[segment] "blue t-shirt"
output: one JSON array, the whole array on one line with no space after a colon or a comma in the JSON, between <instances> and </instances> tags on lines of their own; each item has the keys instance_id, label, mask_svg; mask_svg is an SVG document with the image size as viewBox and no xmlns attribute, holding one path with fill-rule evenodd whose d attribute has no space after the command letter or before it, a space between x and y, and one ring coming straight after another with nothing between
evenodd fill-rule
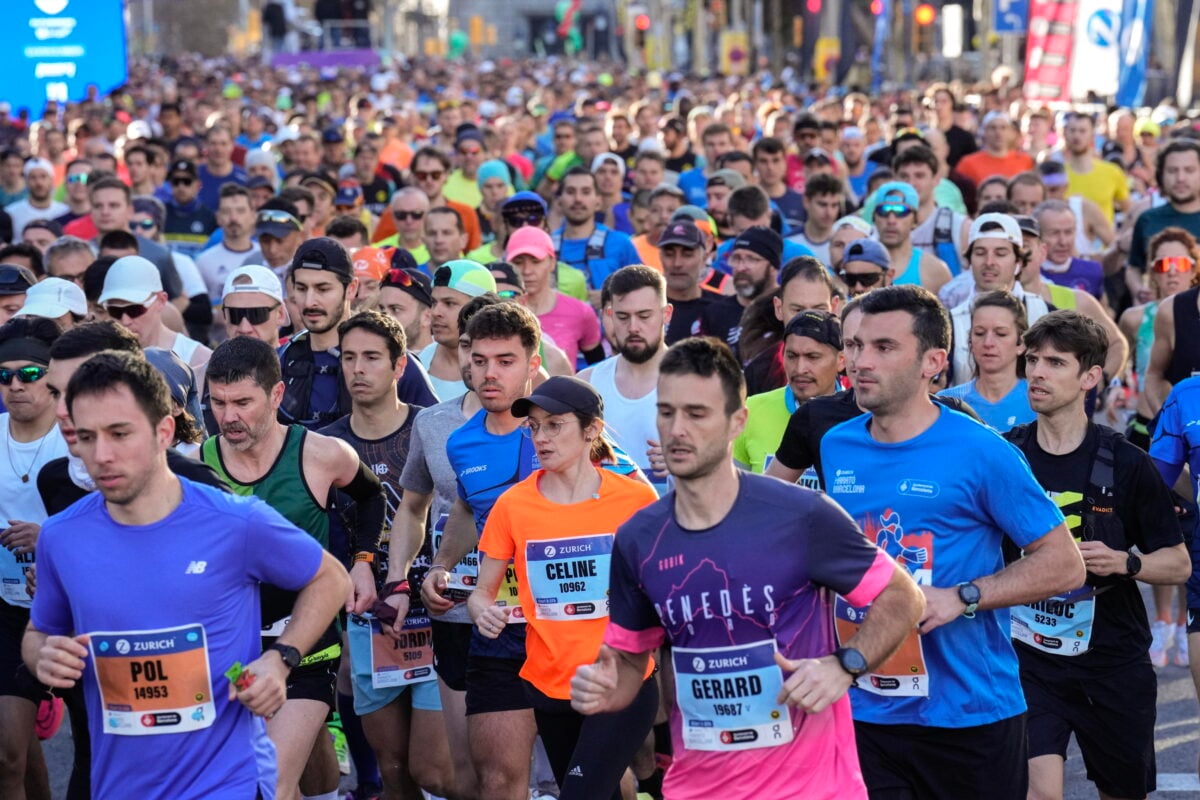
<instances>
[{"instance_id":1,"label":"blue t-shirt","mask_svg":"<svg viewBox=\"0 0 1200 800\"><path fill-rule=\"evenodd\" d=\"M999 572L1005 565L1001 545L1006 536L1022 549L1064 522L1062 514L1038 484L1021 452L993 431L962 414L939 406L937 421L920 435L900 443L876 442L869 432L871 413L835 426L822 440L821 456L827 491L880 547L909 569L918 584L947 588ZM866 680L874 689L853 688L851 696L854 718L861 722L960 728L989 724L1023 713L1026 708L1011 633L1009 609L977 611L973 618L961 617L919 637L920 656L913 659L923 663L925 695L909 692L909 676L894 679L896 685ZM910 652L919 644L914 640L901 645L901 653ZM877 674L889 674L884 664Z\"/></svg>"},{"instance_id":2,"label":"blue t-shirt","mask_svg":"<svg viewBox=\"0 0 1200 800\"><path fill-rule=\"evenodd\" d=\"M232 171L227 175L218 177L211 174L206 165L200 165L197 170L201 183L198 199L202 204L215 213L218 208L221 187L227 183L235 183L242 186L246 185L248 178L243 168L233 164Z\"/></svg>"},{"instance_id":3,"label":"blue t-shirt","mask_svg":"<svg viewBox=\"0 0 1200 800\"><path fill-rule=\"evenodd\" d=\"M684 192L687 203L698 206L703 209L707 209L707 197L706 190L708 177L702 169L692 169L682 174L678 181L678 188Z\"/></svg>"},{"instance_id":4,"label":"blue t-shirt","mask_svg":"<svg viewBox=\"0 0 1200 800\"><path fill-rule=\"evenodd\" d=\"M976 412L985 424L997 431L1003 433L1018 425L1034 422L1036 414L1029 405L1027 380L1019 379L1013 389L996 404L985 399L976 389L976 378L966 383L940 391L939 396L953 397L967 402Z\"/></svg>"},{"instance_id":5,"label":"blue t-shirt","mask_svg":"<svg viewBox=\"0 0 1200 800\"><path fill-rule=\"evenodd\" d=\"M92 792L95 797L234 799L253 797L260 784L273 797L276 761L263 723L238 702L227 700L229 682L224 673L234 662L249 663L261 655L259 582L298 591L314 577L322 558L322 546L258 498L236 496L181 478L182 501L165 519L147 526L124 526L111 519L101 493L93 493L44 522L38 542L38 586L31 613L35 628L50 635L91 634L91 651L83 676L92 751ZM122 735L160 727L162 734Z\"/></svg>"},{"instance_id":6,"label":"blue t-shirt","mask_svg":"<svg viewBox=\"0 0 1200 800\"><path fill-rule=\"evenodd\" d=\"M599 290L609 274L623 267L641 263L641 258L630 237L623 233L609 229L602 225L597 225L597 230L607 231L604 244L602 257L587 258L587 248L588 238L578 239L562 239L559 254L559 260L583 271L587 279L588 289Z\"/></svg>"},{"instance_id":7,"label":"blue t-shirt","mask_svg":"<svg viewBox=\"0 0 1200 800\"><path fill-rule=\"evenodd\" d=\"M783 245L781 267L792 259L801 256L816 257L815 253L804 244L786 239L783 239ZM719 271L731 275L731 270L727 259L733 243L732 238L721 244L716 251L712 266Z\"/></svg>"},{"instance_id":8,"label":"blue t-shirt","mask_svg":"<svg viewBox=\"0 0 1200 800\"><path fill-rule=\"evenodd\" d=\"M785 236L802 227L807 218L807 212L804 206L804 196L788 187L780 197L771 198L771 201L778 210L782 218Z\"/></svg>"},{"instance_id":9,"label":"blue t-shirt","mask_svg":"<svg viewBox=\"0 0 1200 800\"><path fill-rule=\"evenodd\" d=\"M1200 377L1188 377L1174 386L1163 405L1153 435L1149 453L1167 485L1173 487L1185 464L1190 468L1194 497L1200 497ZM1200 608L1200 536L1193 535L1191 547L1192 573L1187 582L1188 608ZM1196 525L1200 529L1200 519Z\"/></svg>"},{"instance_id":10,"label":"blue t-shirt","mask_svg":"<svg viewBox=\"0 0 1200 800\"><path fill-rule=\"evenodd\" d=\"M857 176L848 176L849 185L857 198L865 198L868 193L869 178L880 165L876 162L865 160L865 166L862 174Z\"/></svg>"},{"instance_id":11,"label":"blue t-shirt","mask_svg":"<svg viewBox=\"0 0 1200 800\"><path fill-rule=\"evenodd\" d=\"M455 474L459 498L471 508L477 531L481 535L488 516L497 498L510 487L526 478L541 466L531 440L518 428L506 434L492 434L486 427L487 411L482 409L450 435L446 445L446 455ZM497 639L488 639L473 631L470 653L474 655L524 660L524 625L508 625ZM627 455L618 450L616 465L603 465L619 474L628 475L636 471L637 467Z\"/></svg>"},{"instance_id":12,"label":"blue t-shirt","mask_svg":"<svg viewBox=\"0 0 1200 800\"><path fill-rule=\"evenodd\" d=\"M629 201L623 201L614 205L612 211L614 223L614 229L632 237L634 231L632 223L629 217L629 213L631 204Z\"/></svg>"}]
</instances>

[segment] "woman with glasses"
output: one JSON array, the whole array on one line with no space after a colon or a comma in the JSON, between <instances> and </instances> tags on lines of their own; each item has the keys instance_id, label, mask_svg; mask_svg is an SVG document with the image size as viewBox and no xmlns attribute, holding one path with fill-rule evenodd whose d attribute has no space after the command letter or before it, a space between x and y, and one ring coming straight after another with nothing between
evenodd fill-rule
<instances>
[{"instance_id":1,"label":"woman with glasses","mask_svg":"<svg viewBox=\"0 0 1200 800\"><path fill-rule=\"evenodd\" d=\"M526 660L521 672L533 707L538 729L561 791L560 800L587 798L620 798L619 781L651 728L658 706L658 690L649 667L637 699L621 712L584 717L570 707L570 680L578 667L596 660L607 624L610 561L615 531L633 514L656 500L656 493L646 485L598 467L614 454L603 436L603 400L592 386L575 378L554 377L511 406L513 415L528 418L524 430L531 440L542 468L500 496L491 510L480 541L481 561L477 585L467 604L480 635L494 640L509 622L509 608L494 601L511 561L520 602L527 623Z\"/></svg>"},{"instance_id":2,"label":"woman with glasses","mask_svg":"<svg viewBox=\"0 0 1200 800\"><path fill-rule=\"evenodd\" d=\"M969 348L974 364L974 377L968 382L939 392L941 396L953 397L967 402L988 426L1002 433L1017 425L1032 422L1036 417L1028 402L1028 386L1024 378L1023 335L1029 328L1024 304L1011 293L997 291L979 295L972 306Z\"/></svg>"}]
</instances>

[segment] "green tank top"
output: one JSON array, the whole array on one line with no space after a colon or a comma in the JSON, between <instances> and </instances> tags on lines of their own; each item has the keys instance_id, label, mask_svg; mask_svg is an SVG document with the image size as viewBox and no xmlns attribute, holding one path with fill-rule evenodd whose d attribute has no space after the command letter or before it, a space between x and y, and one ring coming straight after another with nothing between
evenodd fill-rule
<instances>
[{"instance_id":1,"label":"green tank top","mask_svg":"<svg viewBox=\"0 0 1200 800\"><path fill-rule=\"evenodd\" d=\"M294 424L289 426L284 445L271 469L260 479L252 483L242 483L233 478L225 469L216 437L207 438L201 448L202 460L214 470L233 493L243 496L257 496L299 528L307 532L325 548L329 547L329 523L328 512L313 496L304 479L302 467L302 454L307 431L302 425Z\"/></svg>"},{"instance_id":2,"label":"green tank top","mask_svg":"<svg viewBox=\"0 0 1200 800\"><path fill-rule=\"evenodd\" d=\"M1144 391L1145 374L1149 362L1154 340L1154 324L1158 306L1157 302L1149 302L1144 308L1142 320L1137 330L1136 338L1135 367L1139 392Z\"/></svg>"}]
</instances>

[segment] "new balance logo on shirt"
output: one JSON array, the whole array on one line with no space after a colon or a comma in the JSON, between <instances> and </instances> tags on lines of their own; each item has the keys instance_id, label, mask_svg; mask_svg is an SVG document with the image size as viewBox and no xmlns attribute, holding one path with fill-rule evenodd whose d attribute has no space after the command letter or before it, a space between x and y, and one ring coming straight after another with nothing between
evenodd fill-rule
<instances>
[{"instance_id":1,"label":"new balance logo on shirt","mask_svg":"<svg viewBox=\"0 0 1200 800\"><path fill-rule=\"evenodd\" d=\"M191 561L185 571L185 574L200 574L204 573L207 565L207 561Z\"/></svg>"}]
</instances>

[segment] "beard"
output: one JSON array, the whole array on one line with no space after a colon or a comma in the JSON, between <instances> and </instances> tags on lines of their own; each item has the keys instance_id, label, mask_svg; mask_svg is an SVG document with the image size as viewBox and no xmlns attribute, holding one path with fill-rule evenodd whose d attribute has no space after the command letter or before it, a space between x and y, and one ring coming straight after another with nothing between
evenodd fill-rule
<instances>
[{"instance_id":1,"label":"beard","mask_svg":"<svg viewBox=\"0 0 1200 800\"><path fill-rule=\"evenodd\" d=\"M620 355L633 364L642 364L646 363L655 357L661 348L662 342L661 336L653 341L640 340L631 343L628 339L618 345L618 351Z\"/></svg>"},{"instance_id":2,"label":"beard","mask_svg":"<svg viewBox=\"0 0 1200 800\"><path fill-rule=\"evenodd\" d=\"M745 299L753 299L762 295L767 287L768 276L764 276L762 279L754 280L747 276L746 280L741 282L735 277L734 280L734 287L737 295Z\"/></svg>"}]
</instances>

